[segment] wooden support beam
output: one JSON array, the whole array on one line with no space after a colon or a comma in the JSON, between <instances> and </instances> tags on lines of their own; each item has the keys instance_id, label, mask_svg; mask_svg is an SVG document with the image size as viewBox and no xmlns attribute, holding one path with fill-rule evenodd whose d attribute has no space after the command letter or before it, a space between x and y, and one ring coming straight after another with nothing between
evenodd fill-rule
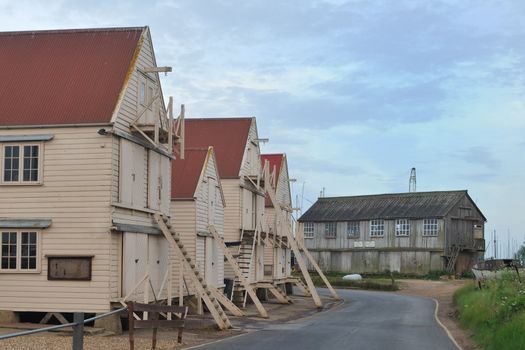
<instances>
[{"instance_id":1,"label":"wooden support beam","mask_svg":"<svg viewBox=\"0 0 525 350\"><path fill-rule=\"evenodd\" d=\"M228 261L239 279L242 285L254 303L262 318L268 318L267 312L258 298L255 291L253 287L246 278L242 272L236 260L231 253L224 243L224 239L219 235L214 225L209 225L209 229L217 243L220 244Z\"/></svg>"},{"instance_id":2,"label":"wooden support beam","mask_svg":"<svg viewBox=\"0 0 525 350\"><path fill-rule=\"evenodd\" d=\"M294 253L304 278L311 293L313 300L315 304L318 308L322 308L323 305L321 300L309 273L306 265L302 257L298 244L289 227L285 230L285 234L292 249ZM276 198L276 194L271 186L266 186L266 191L275 209L276 217L282 216L283 212ZM266 167L265 175L265 183L269 176L269 172Z\"/></svg>"},{"instance_id":3,"label":"wooden support beam","mask_svg":"<svg viewBox=\"0 0 525 350\"><path fill-rule=\"evenodd\" d=\"M235 316L241 317L246 315L245 314L240 308L239 308L229 299L219 290L213 287L209 287L216 299L227 309Z\"/></svg>"},{"instance_id":4,"label":"wooden support beam","mask_svg":"<svg viewBox=\"0 0 525 350\"><path fill-rule=\"evenodd\" d=\"M231 323L215 298L211 299L210 295L213 293L207 288L207 284L203 281L203 277L198 277L199 272L192 267L192 259L185 256L166 224L164 217L157 212L154 216L157 223L168 242L174 250L176 254L183 260L183 268L186 273L186 275L191 281L196 290L198 296L200 296L208 308L220 330L224 329L231 328Z\"/></svg>"},{"instance_id":5,"label":"wooden support beam","mask_svg":"<svg viewBox=\"0 0 525 350\"><path fill-rule=\"evenodd\" d=\"M323 281L329 290L332 295L333 298L340 300L341 298L337 293L328 280L313 257L305 246L299 241L297 241L298 246L299 244L299 249L304 253Z\"/></svg>"}]
</instances>

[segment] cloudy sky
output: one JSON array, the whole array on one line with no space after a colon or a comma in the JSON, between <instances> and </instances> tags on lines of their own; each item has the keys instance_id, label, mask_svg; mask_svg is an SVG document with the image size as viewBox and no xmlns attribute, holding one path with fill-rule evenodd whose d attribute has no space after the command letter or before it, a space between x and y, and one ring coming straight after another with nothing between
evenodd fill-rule
<instances>
[{"instance_id":1,"label":"cloudy sky","mask_svg":"<svg viewBox=\"0 0 525 350\"><path fill-rule=\"evenodd\" d=\"M261 137L270 137L270 142L262 148L264 152L287 152L291 175L298 179L293 191L300 193L304 182L304 209L311 205L325 186L327 196L350 195L407 191L410 167L417 167L418 191L467 189L488 218L487 233L495 228L505 237L509 229L514 239L522 241L525 233L525 27L523 21L525 2L517 1L310 0L294 1L244 0L131 1L0 1L0 30L15 30L150 25L159 65L171 65L174 72L163 79L163 91L185 105L189 116L256 116Z\"/></svg>"}]
</instances>

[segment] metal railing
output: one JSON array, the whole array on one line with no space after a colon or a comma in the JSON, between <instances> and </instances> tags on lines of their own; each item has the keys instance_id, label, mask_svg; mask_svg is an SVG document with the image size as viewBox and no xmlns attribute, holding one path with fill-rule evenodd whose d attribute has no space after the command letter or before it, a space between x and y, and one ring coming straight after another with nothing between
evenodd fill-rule
<instances>
[{"instance_id":1,"label":"metal railing","mask_svg":"<svg viewBox=\"0 0 525 350\"><path fill-rule=\"evenodd\" d=\"M36 329L1 335L0 336L0 341L11 338L29 335L39 333L47 332L69 327L73 327L73 333L72 350L83 350L84 324L127 310L127 306L122 308L118 309L86 319L84 319L84 312L74 312L73 322L44 328Z\"/></svg>"}]
</instances>

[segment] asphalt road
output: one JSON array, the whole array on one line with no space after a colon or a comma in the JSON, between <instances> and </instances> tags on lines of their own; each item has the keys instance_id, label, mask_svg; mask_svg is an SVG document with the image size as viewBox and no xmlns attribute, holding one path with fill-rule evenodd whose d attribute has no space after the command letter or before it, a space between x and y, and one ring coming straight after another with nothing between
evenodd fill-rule
<instances>
[{"instance_id":1,"label":"asphalt road","mask_svg":"<svg viewBox=\"0 0 525 350\"><path fill-rule=\"evenodd\" d=\"M249 334L203 346L198 349L217 349L292 350L324 349L397 350L457 350L457 348L434 318L435 304L431 299L376 292L341 290L337 292L345 299L345 303L329 310L304 319L283 324L270 325Z\"/></svg>"}]
</instances>

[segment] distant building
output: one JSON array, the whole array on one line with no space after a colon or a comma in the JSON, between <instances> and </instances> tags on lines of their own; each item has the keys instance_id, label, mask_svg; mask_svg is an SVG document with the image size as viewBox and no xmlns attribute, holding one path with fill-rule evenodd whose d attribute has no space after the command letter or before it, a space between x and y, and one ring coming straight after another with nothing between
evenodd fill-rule
<instances>
[{"instance_id":1,"label":"distant building","mask_svg":"<svg viewBox=\"0 0 525 350\"><path fill-rule=\"evenodd\" d=\"M485 250L484 229L485 217L465 190L460 191L422 192L342 197L321 198L298 220L302 223L305 245L324 270L358 273L378 273L386 271L393 271L410 274L426 274L430 272L447 270L450 272L461 273L469 270L473 264L482 259Z\"/></svg>"}]
</instances>

